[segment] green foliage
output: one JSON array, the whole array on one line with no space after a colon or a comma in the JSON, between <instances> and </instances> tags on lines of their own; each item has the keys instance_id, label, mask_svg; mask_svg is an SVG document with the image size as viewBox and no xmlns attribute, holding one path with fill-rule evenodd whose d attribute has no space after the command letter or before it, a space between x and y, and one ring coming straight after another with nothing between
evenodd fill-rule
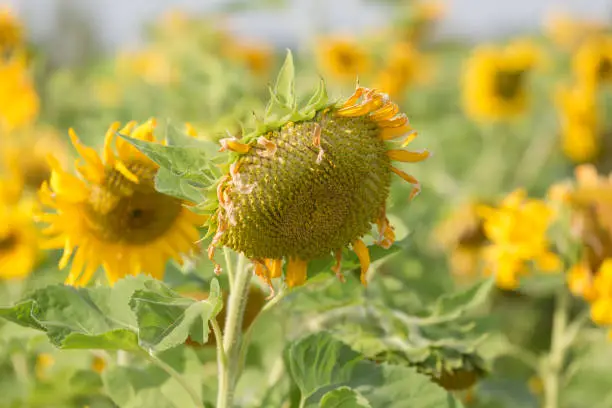
<instances>
[{"instance_id":1,"label":"green foliage","mask_svg":"<svg viewBox=\"0 0 612 408\"><path fill-rule=\"evenodd\" d=\"M346 398L348 391L356 401L368 401L360 406L400 408L404 407L425 408L461 407L460 403L438 386L432 383L428 377L420 374L413 368L387 364L377 364L368 360L343 343L335 339L329 333L321 332L293 342L288 348L286 356L291 374L308 406L343 406L341 405L327 405ZM339 393L329 395L329 391L334 389Z\"/></svg>"},{"instance_id":2,"label":"green foliage","mask_svg":"<svg viewBox=\"0 0 612 408\"><path fill-rule=\"evenodd\" d=\"M219 287L215 280L211 285L211 294L209 300L197 301L181 297L160 282L141 276L125 278L112 287L78 288L62 285L47 286L34 292L14 306L0 309L0 316L20 325L44 331L52 343L59 348L72 349L97 349L138 351L142 348L156 352L165 350L185 341L188 335L192 334L198 342L206 342L208 331L208 320L214 317L214 312L218 311Z\"/></svg>"}]
</instances>

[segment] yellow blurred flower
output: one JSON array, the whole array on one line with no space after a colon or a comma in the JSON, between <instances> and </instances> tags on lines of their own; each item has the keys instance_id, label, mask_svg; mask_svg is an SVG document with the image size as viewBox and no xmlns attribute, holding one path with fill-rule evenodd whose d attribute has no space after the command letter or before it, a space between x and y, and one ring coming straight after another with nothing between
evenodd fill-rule
<instances>
[{"instance_id":1,"label":"yellow blurred flower","mask_svg":"<svg viewBox=\"0 0 612 408\"><path fill-rule=\"evenodd\" d=\"M505 198L497 208L481 206L477 209L484 222L485 235L492 243L484 249L483 256L487 266L485 273L494 275L498 286L505 289L514 289L518 287L520 277L529 274L528 262L534 262L538 269L544 272L557 272L561 267L561 262L558 256L552 252L546 235L548 229L554 218L553 208L543 201L527 198L525 191L521 190L516 190Z\"/></svg>"},{"instance_id":2,"label":"yellow blurred flower","mask_svg":"<svg viewBox=\"0 0 612 408\"><path fill-rule=\"evenodd\" d=\"M389 53L388 61L379 74L376 88L392 96L396 96L402 92L410 85L421 81L426 78L426 72L423 66L424 56L409 43L404 42L394 44Z\"/></svg>"},{"instance_id":3,"label":"yellow blurred flower","mask_svg":"<svg viewBox=\"0 0 612 408\"><path fill-rule=\"evenodd\" d=\"M55 363L55 359L51 354L47 353L41 353L36 357L35 370L36 377L40 380L44 380L48 377L48 373L51 368Z\"/></svg>"},{"instance_id":4,"label":"yellow blurred flower","mask_svg":"<svg viewBox=\"0 0 612 408\"><path fill-rule=\"evenodd\" d=\"M0 7L0 49L4 52L20 47L23 41L23 30L20 22L10 9L6 8Z\"/></svg>"},{"instance_id":5,"label":"yellow blurred flower","mask_svg":"<svg viewBox=\"0 0 612 408\"><path fill-rule=\"evenodd\" d=\"M81 157L74 163L79 176L66 172L57 160L50 159L52 172L49 183L44 183L39 192L39 197L43 205L49 208L49 212L37 214L37 219L50 225L42 232L50 237L43 245L47 248L63 248L63 255L59 262L60 269L66 268L72 257L72 264L65 284L80 286L87 285L101 265L105 269L108 281L112 284L127 275L147 274L157 279L163 279L166 263L172 259L182 264L185 258L198 251L199 232L198 227L204 223L205 218L190 211L181 200L157 192L154 187L154 179L159 167L125 140L116 136L120 123L115 123L107 130L102 154L82 144L73 130L69 132L74 146ZM157 122L152 119L138 126L132 121L119 131L124 136L156 143L154 129Z\"/></svg>"},{"instance_id":6,"label":"yellow blurred flower","mask_svg":"<svg viewBox=\"0 0 612 408\"><path fill-rule=\"evenodd\" d=\"M561 123L561 129L562 147L566 156L576 163L582 163L594 160L600 152L601 146L601 132L595 95L590 88L578 85L570 87L560 87L555 96L555 100Z\"/></svg>"},{"instance_id":7,"label":"yellow blurred flower","mask_svg":"<svg viewBox=\"0 0 612 408\"><path fill-rule=\"evenodd\" d=\"M20 194L27 193L35 194L45 180L49 179L52 170L46 158L52 153L63 165L69 161L66 147L54 130L50 128L33 128L16 133L13 137L0 142L0 168L8 178L12 179L19 188Z\"/></svg>"},{"instance_id":8,"label":"yellow blurred flower","mask_svg":"<svg viewBox=\"0 0 612 408\"><path fill-rule=\"evenodd\" d=\"M425 38L429 33L434 24L442 18L443 18L447 10L447 5L445 1L435 0L409 0L406 12L409 18L403 19L401 30L401 36L406 40L412 42L419 42Z\"/></svg>"},{"instance_id":9,"label":"yellow blurred flower","mask_svg":"<svg viewBox=\"0 0 612 408\"><path fill-rule=\"evenodd\" d=\"M449 260L451 272L456 279L462 282L469 283L479 272L479 266L482 255L482 251L486 243L486 238L484 232L482 218L479 217L477 211L478 205L474 203L469 203L460 207L441 222L434 231L434 241L443 249L445 253L449 253Z\"/></svg>"},{"instance_id":10,"label":"yellow blurred flower","mask_svg":"<svg viewBox=\"0 0 612 408\"><path fill-rule=\"evenodd\" d=\"M229 58L245 66L252 74L259 76L266 76L270 71L274 58L273 51L270 46L260 43L251 42L249 43L239 43L229 46L227 53Z\"/></svg>"},{"instance_id":11,"label":"yellow blurred flower","mask_svg":"<svg viewBox=\"0 0 612 408\"><path fill-rule=\"evenodd\" d=\"M22 279L28 276L32 271L38 259L39 252L38 245L38 234L32 219L32 203L25 201L15 204L11 202L0 201L0 279Z\"/></svg>"},{"instance_id":12,"label":"yellow blurred flower","mask_svg":"<svg viewBox=\"0 0 612 408\"><path fill-rule=\"evenodd\" d=\"M359 76L366 74L370 70L371 61L366 49L358 43L356 39L349 37L330 37L328 38L320 39L316 51L317 62L321 70L326 74L336 79L342 80L353 81Z\"/></svg>"},{"instance_id":13,"label":"yellow blurred flower","mask_svg":"<svg viewBox=\"0 0 612 408\"><path fill-rule=\"evenodd\" d=\"M20 55L16 55L6 60L0 62L0 132L8 132L20 127L31 124L38 115L39 107L39 98L29 74L24 57Z\"/></svg>"},{"instance_id":14,"label":"yellow blurred flower","mask_svg":"<svg viewBox=\"0 0 612 408\"><path fill-rule=\"evenodd\" d=\"M152 48L148 48L142 50L122 53L117 60L117 70L119 75L134 76L141 78L146 82L155 85L168 85L178 80L179 76L178 71L166 53L160 49Z\"/></svg>"},{"instance_id":15,"label":"yellow blurred flower","mask_svg":"<svg viewBox=\"0 0 612 408\"><path fill-rule=\"evenodd\" d=\"M587 39L578 49L573 60L573 68L576 78L586 86L591 87L596 89L599 85L612 83L612 35L598 36Z\"/></svg>"},{"instance_id":16,"label":"yellow blurred flower","mask_svg":"<svg viewBox=\"0 0 612 408\"><path fill-rule=\"evenodd\" d=\"M588 19L579 19L572 17L569 13L561 12L555 12L548 15L544 21L544 32L554 43L561 47L568 49L573 49L586 39L593 36L606 32L606 26L604 22Z\"/></svg>"},{"instance_id":17,"label":"yellow blurred flower","mask_svg":"<svg viewBox=\"0 0 612 408\"><path fill-rule=\"evenodd\" d=\"M514 118L523 114L527 110L529 100L527 79L530 71L541 62L541 54L535 45L529 41L517 40L504 47L482 46L475 49L465 65L462 85L464 106L467 114L475 120L484 121L490 121Z\"/></svg>"},{"instance_id":18,"label":"yellow blurred flower","mask_svg":"<svg viewBox=\"0 0 612 408\"><path fill-rule=\"evenodd\" d=\"M91 365L91 369L96 372L100 374L106 369L107 365L106 359L104 357L97 355L95 355L92 360Z\"/></svg>"}]
</instances>

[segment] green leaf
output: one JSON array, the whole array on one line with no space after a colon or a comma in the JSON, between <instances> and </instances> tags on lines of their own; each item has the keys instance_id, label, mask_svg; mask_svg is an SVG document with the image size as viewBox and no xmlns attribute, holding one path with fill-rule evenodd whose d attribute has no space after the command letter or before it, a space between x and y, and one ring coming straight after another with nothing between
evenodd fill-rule
<instances>
[{"instance_id":1,"label":"green leaf","mask_svg":"<svg viewBox=\"0 0 612 408\"><path fill-rule=\"evenodd\" d=\"M278 74L274 90L274 95L278 98L280 103L292 110L296 107L295 84L295 69L291 50L287 49L287 54L284 62Z\"/></svg>"},{"instance_id":2,"label":"green leaf","mask_svg":"<svg viewBox=\"0 0 612 408\"><path fill-rule=\"evenodd\" d=\"M219 298L218 282L216 286L217 293L211 293L207 300L200 301L184 298L166 287L160 282L152 281L146 283L146 289L136 291L130 301L130 306L138 318L139 342L143 348L157 352L163 351L185 342L188 336L198 343L205 344L208 338L208 320L214 316L214 312L218 308Z\"/></svg>"},{"instance_id":3,"label":"green leaf","mask_svg":"<svg viewBox=\"0 0 612 408\"><path fill-rule=\"evenodd\" d=\"M160 166L168 170L175 175L201 184L205 187L211 186L217 179L211 160L204 149L199 149L192 146L187 147L179 146L165 146L161 144L132 138L120 134L118 135L134 146L149 158Z\"/></svg>"},{"instance_id":4,"label":"green leaf","mask_svg":"<svg viewBox=\"0 0 612 408\"><path fill-rule=\"evenodd\" d=\"M325 82L323 79L321 79L314 94L311 97L307 103L300 111L303 115L313 117L315 112L325 107L328 103L328 97Z\"/></svg>"},{"instance_id":5,"label":"green leaf","mask_svg":"<svg viewBox=\"0 0 612 408\"><path fill-rule=\"evenodd\" d=\"M194 203L201 203L206 199L199 189L191 184L186 180L174 174L170 171L162 167L158 171L155 178L155 188L158 192Z\"/></svg>"},{"instance_id":6,"label":"green leaf","mask_svg":"<svg viewBox=\"0 0 612 408\"><path fill-rule=\"evenodd\" d=\"M177 408L192 407L193 403L190 396L180 384L165 371L156 365L150 364L142 366L135 364L131 366L116 366L110 367L103 372L102 377L105 390L107 394L117 406L124 408L160 407L165 408ZM204 371L200 361L193 350L186 348L176 348L160 353L157 357L182 375L184 381L202 398L201 393Z\"/></svg>"},{"instance_id":7,"label":"green leaf","mask_svg":"<svg viewBox=\"0 0 612 408\"><path fill-rule=\"evenodd\" d=\"M322 398L319 404L319 408L371 408L370 403L358 392L348 387L341 387L325 394Z\"/></svg>"},{"instance_id":8,"label":"green leaf","mask_svg":"<svg viewBox=\"0 0 612 408\"><path fill-rule=\"evenodd\" d=\"M324 395L330 390L348 386L361 394L375 407L402 408L458 408L462 405L443 389L435 384L426 376L418 373L415 368L385 364L378 365L366 359L346 345L332 337L329 333L321 332L301 339L291 344L287 350L286 357L291 375L302 394L302 399L307 401L308 406L321 403Z\"/></svg>"},{"instance_id":9,"label":"green leaf","mask_svg":"<svg viewBox=\"0 0 612 408\"><path fill-rule=\"evenodd\" d=\"M481 304L487 299L494 285L494 279L486 279L462 291L450 294L445 294L439 297L433 307L433 316L454 315L459 316Z\"/></svg>"},{"instance_id":10,"label":"green leaf","mask_svg":"<svg viewBox=\"0 0 612 408\"><path fill-rule=\"evenodd\" d=\"M140 276L127 278L118 282L114 287L78 288L62 285L47 286L32 293L27 299L13 307L0 309L0 316L21 325L45 331L51 342L59 348L78 349L138 350L136 319L128 307L129 298L136 289L143 287L147 278ZM25 313L28 309L30 314Z\"/></svg>"}]
</instances>

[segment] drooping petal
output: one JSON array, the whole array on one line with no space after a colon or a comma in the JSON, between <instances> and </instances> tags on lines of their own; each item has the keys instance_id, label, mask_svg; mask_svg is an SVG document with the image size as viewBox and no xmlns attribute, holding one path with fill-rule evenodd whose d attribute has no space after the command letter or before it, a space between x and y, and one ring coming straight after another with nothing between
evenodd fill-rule
<instances>
[{"instance_id":1,"label":"drooping petal","mask_svg":"<svg viewBox=\"0 0 612 408\"><path fill-rule=\"evenodd\" d=\"M308 262L304 260L297 258L290 258L287 267L286 278L286 282L289 288L302 285L305 283L307 276L307 270Z\"/></svg>"},{"instance_id":2,"label":"drooping petal","mask_svg":"<svg viewBox=\"0 0 612 408\"><path fill-rule=\"evenodd\" d=\"M363 285L367 285L366 275L370 265L370 256L369 251L367 247L363 241L358 239L352 243L352 247L359 260L361 265L361 269L360 280Z\"/></svg>"}]
</instances>

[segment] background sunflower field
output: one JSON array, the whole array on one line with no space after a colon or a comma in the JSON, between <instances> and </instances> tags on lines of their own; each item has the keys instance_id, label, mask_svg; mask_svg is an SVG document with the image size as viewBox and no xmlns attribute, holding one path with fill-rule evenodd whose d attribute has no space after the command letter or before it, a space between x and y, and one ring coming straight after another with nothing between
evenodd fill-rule
<instances>
[{"instance_id":1,"label":"background sunflower field","mask_svg":"<svg viewBox=\"0 0 612 408\"><path fill-rule=\"evenodd\" d=\"M203 12L162 2L138 12L146 24L128 30L106 10L93 22L83 17L84 2L54 1L56 36L33 16L44 10L25 0L0 7L0 408L343 407L612 408L612 14L612 2L596 17L565 11L554 0L538 27L509 29L485 40L486 16L467 37L451 24L452 0L315 1L296 9L294 1L234 1L222 1ZM349 165L364 184L395 174L380 191L383 210L365 223L373 229L319 257L277 252L286 245L275 228L291 229L297 241L324 238L348 226L342 219L350 205L323 188L323 197L331 198L318 225L315 216L282 226L269 214L256 213L261 203L297 200L303 213L319 192L316 178L298 192L265 173L261 180L274 186L267 197L248 181L275 156L307 173L316 167L298 167L309 157L330 169L342 162L325 136L329 129L356 140L364 134L375 142L350 147L346 157L366 151L369 159ZM383 11L370 21L350 8L357 6ZM278 238L273 248L265 247L263 235ZM256 25L257 15L272 23Z\"/></svg>"}]
</instances>

